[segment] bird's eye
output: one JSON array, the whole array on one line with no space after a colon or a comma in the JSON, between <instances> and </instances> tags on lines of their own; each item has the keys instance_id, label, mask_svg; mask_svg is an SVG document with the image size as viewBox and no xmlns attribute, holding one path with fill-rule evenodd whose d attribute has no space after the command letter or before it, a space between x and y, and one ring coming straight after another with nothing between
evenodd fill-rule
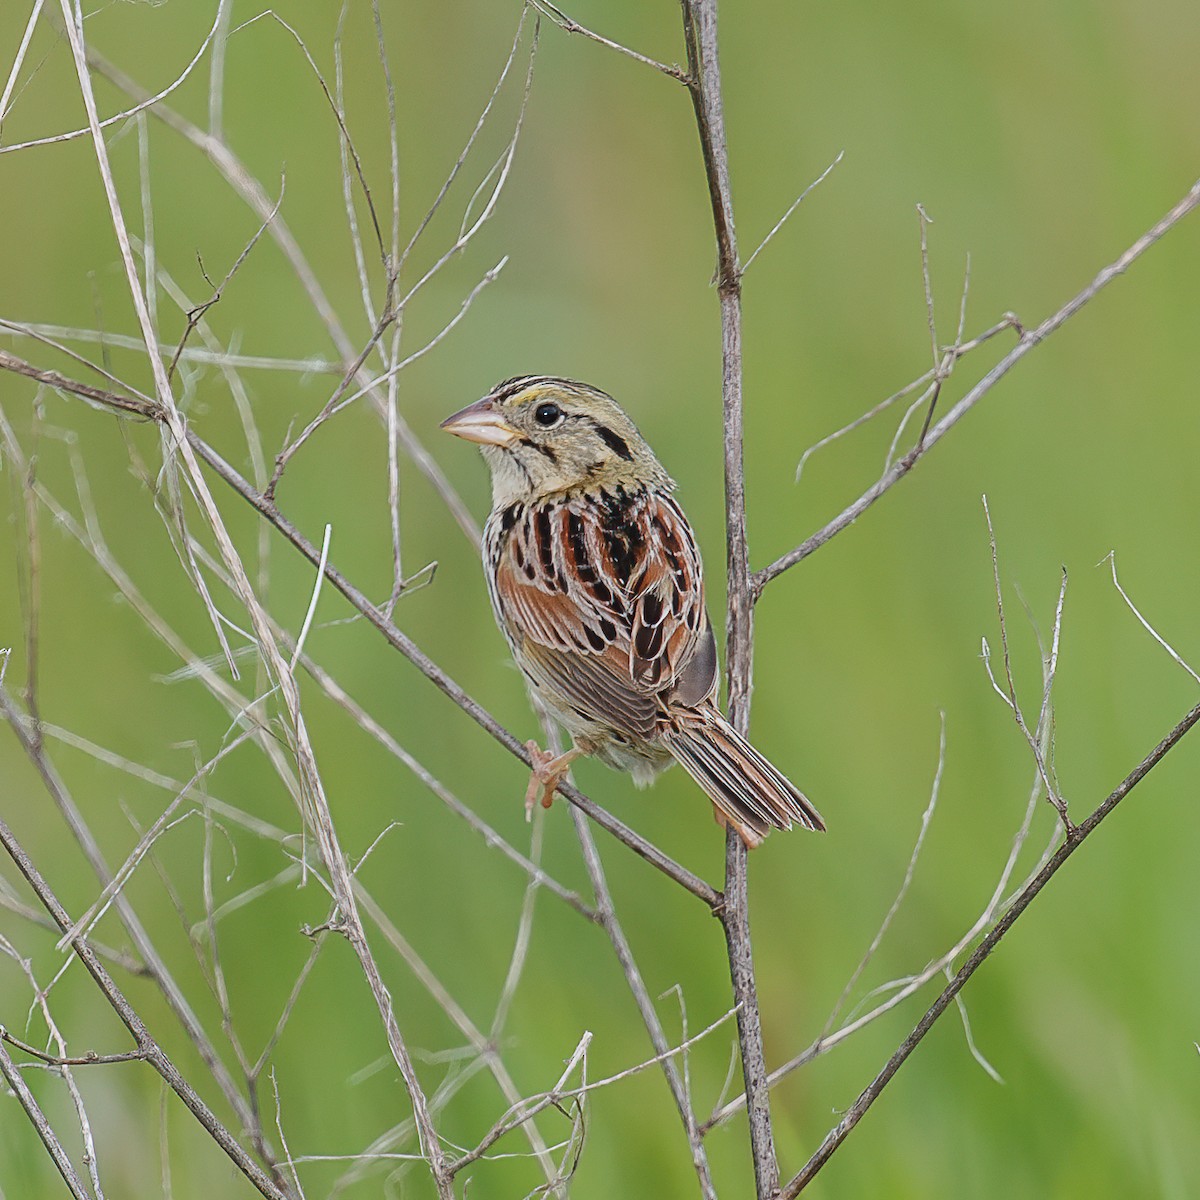
<instances>
[{"instance_id":1,"label":"bird's eye","mask_svg":"<svg viewBox=\"0 0 1200 1200\"><path fill-rule=\"evenodd\" d=\"M544 428L553 427L561 421L564 415L559 406L553 403L547 402L538 405L534 413L535 421Z\"/></svg>"}]
</instances>

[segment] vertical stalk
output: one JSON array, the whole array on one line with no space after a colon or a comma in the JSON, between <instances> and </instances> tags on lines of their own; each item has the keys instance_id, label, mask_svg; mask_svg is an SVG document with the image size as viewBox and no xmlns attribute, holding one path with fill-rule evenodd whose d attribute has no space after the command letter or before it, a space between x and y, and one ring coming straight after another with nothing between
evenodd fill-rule
<instances>
[{"instance_id":1,"label":"vertical stalk","mask_svg":"<svg viewBox=\"0 0 1200 1200\"><path fill-rule=\"evenodd\" d=\"M730 720L742 734L748 729L752 663L752 609L744 492L741 314L741 275L733 216L718 55L716 0L682 0L690 92L696 116L712 208L717 248L716 282L722 325L722 378L728 593L726 649ZM747 849L733 829L727 831L725 901L721 916L726 939L734 998L738 1006L738 1028L758 1200L768 1200L779 1193L780 1178L769 1105L769 1093L750 937L747 876Z\"/></svg>"}]
</instances>

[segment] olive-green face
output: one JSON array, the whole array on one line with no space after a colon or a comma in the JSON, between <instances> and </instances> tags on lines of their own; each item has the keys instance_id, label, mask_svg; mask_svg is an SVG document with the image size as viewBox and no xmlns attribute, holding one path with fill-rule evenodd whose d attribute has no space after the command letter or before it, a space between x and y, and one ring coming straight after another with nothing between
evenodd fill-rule
<instances>
[{"instance_id":1,"label":"olive-green face","mask_svg":"<svg viewBox=\"0 0 1200 1200\"><path fill-rule=\"evenodd\" d=\"M595 486L655 483L670 486L670 481L630 419L608 395L583 383L550 377L530 376L504 381L483 398L445 420L442 429L479 444L492 471L495 503L534 498Z\"/></svg>"}]
</instances>

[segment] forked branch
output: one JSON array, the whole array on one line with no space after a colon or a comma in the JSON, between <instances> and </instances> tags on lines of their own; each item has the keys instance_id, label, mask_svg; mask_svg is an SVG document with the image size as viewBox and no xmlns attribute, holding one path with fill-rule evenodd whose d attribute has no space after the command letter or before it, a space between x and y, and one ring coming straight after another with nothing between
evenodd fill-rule
<instances>
[{"instance_id":1,"label":"forked branch","mask_svg":"<svg viewBox=\"0 0 1200 1200\"><path fill-rule=\"evenodd\" d=\"M1200 720L1199 703L1146 756L1087 818L1074 827L1047 863L1022 890L932 1004L876 1076L825 1139L803 1168L788 1182L782 1193L784 1200L794 1200L821 1169L853 1129L937 1020L955 999L973 974L993 952L1012 926L1069 858L1121 802Z\"/></svg>"}]
</instances>

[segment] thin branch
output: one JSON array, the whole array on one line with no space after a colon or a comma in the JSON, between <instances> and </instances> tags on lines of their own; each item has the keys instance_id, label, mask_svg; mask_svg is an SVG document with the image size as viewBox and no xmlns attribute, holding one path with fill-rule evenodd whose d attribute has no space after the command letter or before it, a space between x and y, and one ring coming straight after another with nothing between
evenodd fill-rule
<instances>
[{"instance_id":1,"label":"thin branch","mask_svg":"<svg viewBox=\"0 0 1200 1200\"><path fill-rule=\"evenodd\" d=\"M1097 274L1089 284L1034 329L1021 331L1018 343L931 428L924 439L888 470L854 502L803 542L752 576L752 595L757 600L769 582L813 553L850 525L897 483L1022 359L1064 324L1118 276L1122 274L1147 250L1200 204L1200 181L1196 181L1183 198L1121 255Z\"/></svg>"},{"instance_id":2,"label":"thin branch","mask_svg":"<svg viewBox=\"0 0 1200 1200\"><path fill-rule=\"evenodd\" d=\"M528 5L523 4L517 26L510 49L499 76L462 150L452 166L430 206L400 255L395 268L397 275L402 270L422 236L440 209L442 204L458 176L483 128L516 59L528 14Z\"/></svg>"},{"instance_id":3,"label":"thin branch","mask_svg":"<svg viewBox=\"0 0 1200 1200\"><path fill-rule=\"evenodd\" d=\"M153 94L146 92L138 103L128 109L101 120L97 118L96 128L103 130L115 124L121 124L149 108L163 101L183 84L203 57L205 52L213 41L220 26L222 12L219 4L217 16L199 48L180 74L166 87ZM66 132L0 147L0 155L16 152L34 147L65 142L89 136L94 128L90 125ZM69 27L73 25L74 19L69 9L64 7L64 20Z\"/></svg>"},{"instance_id":4,"label":"thin branch","mask_svg":"<svg viewBox=\"0 0 1200 1200\"><path fill-rule=\"evenodd\" d=\"M1131 599L1119 581L1117 574L1115 551L1111 551L1105 557L1110 566L1113 584L1121 598L1141 625L1166 652L1171 659L1186 672L1195 682L1200 683L1200 674L1185 661L1182 657L1157 631L1144 616Z\"/></svg>"},{"instance_id":5,"label":"thin branch","mask_svg":"<svg viewBox=\"0 0 1200 1200\"><path fill-rule=\"evenodd\" d=\"M565 1083L579 1059L581 1050L590 1043L591 1034L585 1034L563 1073L557 1087L550 1091L525 1097L514 1113L505 1114L476 1147L452 1164L456 1172L468 1163L484 1156L485 1152L501 1138L540 1111L568 1099L581 1097L623 1081L676 1057L684 1060L690 1050L722 1026L735 1014L731 1010L723 1014L694 1036L684 1038L675 1046L648 1059L603 1078L584 1083L575 1088L564 1087ZM526 1111L526 1105L534 1106Z\"/></svg>"},{"instance_id":6,"label":"thin branch","mask_svg":"<svg viewBox=\"0 0 1200 1200\"><path fill-rule=\"evenodd\" d=\"M381 263L386 267L388 257L380 224L361 160L345 120L344 111L331 92L307 45L297 30L273 10L267 10L244 24L249 25L261 17L273 19L293 38L314 75L339 128L341 152L348 155L354 166L354 170L371 220Z\"/></svg>"},{"instance_id":7,"label":"thin branch","mask_svg":"<svg viewBox=\"0 0 1200 1200\"><path fill-rule=\"evenodd\" d=\"M685 84L689 83L689 76L677 65L670 65L656 60L592 31L575 21L549 0L531 0L532 5L568 34L579 34L586 38L628 57Z\"/></svg>"},{"instance_id":8,"label":"thin branch","mask_svg":"<svg viewBox=\"0 0 1200 1200\"><path fill-rule=\"evenodd\" d=\"M356 880L356 895L386 941L401 958L450 1020L464 1036L477 1056L478 1063L489 1071L506 1101L511 1105L519 1103L520 1092L498 1051L496 1042L478 1028L400 931L393 920ZM548 1150L536 1127L531 1122L524 1131L533 1152L542 1166L546 1179L551 1179L554 1173Z\"/></svg>"},{"instance_id":9,"label":"thin branch","mask_svg":"<svg viewBox=\"0 0 1200 1200\"><path fill-rule=\"evenodd\" d=\"M937 804L945 765L946 749L946 721L944 711L941 715L938 757L928 802L922 816L917 836L898 891L872 940L852 973L827 1020L822 1038L827 1036L856 984L881 944L908 892L915 874L916 868Z\"/></svg>"},{"instance_id":10,"label":"thin branch","mask_svg":"<svg viewBox=\"0 0 1200 1200\"><path fill-rule=\"evenodd\" d=\"M707 1200L716 1200L715 1186L694 1112L689 1101L679 1069L671 1058L667 1038L616 912L603 867L589 827L577 810L572 815L595 898L601 924L609 938L663 1071L684 1127L701 1194Z\"/></svg>"},{"instance_id":11,"label":"thin branch","mask_svg":"<svg viewBox=\"0 0 1200 1200\"><path fill-rule=\"evenodd\" d=\"M108 910L114 899L121 893L129 879L161 835L177 823L171 819L199 782L213 771L223 759L238 748L253 734L253 730L243 730L198 769L139 839L122 864L112 875L98 896L79 917L75 925L65 932L56 945L56 949L60 951L76 938L89 935L92 928Z\"/></svg>"},{"instance_id":12,"label":"thin branch","mask_svg":"<svg viewBox=\"0 0 1200 1200\"><path fill-rule=\"evenodd\" d=\"M793 1200L807 1186L846 1138L939 1017L954 1000L973 974L992 953L1008 931L1049 881L1071 856L1151 770L1200 720L1199 703L1182 719L1085 820L1076 825L1047 863L1017 895L1010 906L922 1017L875 1078L826 1137L817 1151L783 1189L782 1200Z\"/></svg>"},{"instance_id":13,"label":"thin branch","mask_svg":"<svg viewBox=\"0 0 1200 1200\"><path fill-rule=\"evenodd\" d=\"M79 1177L44 1113L24 1080L4 1045L0 1040L0 1073L26 1114L75 1200L91 1200L90 1194Z\"/></svg>"},{"instance_id":14,"label":"thin branch","mask_svg":"<svg viewBox=\"0 0 1200 1200\"><path fill-rule=\"evenodd\" d=\"M992 685L1010 709L1017 725L1032 752L1049 801L1057 811L1065 833L1070 834L1072 823L1065 798L1060 795L1054 785L1037 737L1029 730L1016 695L1016 689L1011 667L1006 620L999 569L997 545L987 500L985 495L982 500L988 529L993 578L1001 642L1003 663L1007 688L1002 690L993 677ZM1057 613L1061 614L1068 577L1063 570ZM990 677L990 657L986 639L983 641L983 657ZM1039 717L1039 723L1046 717L1048 696L1044 701ZM1054 649L1057 656L1057 632Z\"/></svg>"},{"instance_id":15,"label":"thin branch","mask_svg":"<svg viewBox=\"0 0 1200 1200\"><path fill-rule=\"evenodd\" d=\"M226 52L232 16L232 0L219 0L213 51L210 64L209 91L209 129L212 135L217 138L223 137L224 77Z\"/></svg>"},{"instance_id":16,"label":"thin branch","mask_svg":"<svg viewBox=\"0 0 1200 1200\"><path fill-rule=\"evenodd\" d=\"M819 450L859 428L900 400L935 380L936 370L930 369L850 422L824 437L804 451L796 467L795 482L799 483L805 466L809 458ZM994 324L976 337L966 342L961 342L961 330L958 343L946 353L952 353L955 363L973 350L979 347L1007 329L1015 329L1019 335L1024 331L1014 314L1009 313L1000 321ZM891 467L895 446L899 441L901 431L908 418L908 412L893 437L884 466L885 470ZM932 388L915 403L918 407L930 394ZM965 288L963 298L965 309Z\"/></svg>"},{"instance_id":17,"label":"thin branch","mask_svg":"<svg viewBox=\"0 0 1200 1200\"><path fill-rule=\"evenodd\" d=\"M777 234L807 196L828 177L844 157L845 151L840 151L835 158L823 172L805 188L784 213L747 259L740 271L743 278L757 257Z\"/></svg>"},{"instance_id":18,"label":"thin branch","mask_svg":"<svg viewBox=\"0 0 1200 1200\"><path fill-rule=\"evenodd\" d=\"M136 1061L146 1061L147 1055L141 1050L102 1055L94 1052L89 1052L81 1056L59 1056L49 1055L16 1037L0 1025L0 1041L4 1041L32 1057L40 1063L53 1067L107 1065Z\"/></svg>"},{"instance_id":19,"label":"thin branch","mask_svg":"<svg viewBox=\"0 0 1200 1200\"><path fill-rule=\"evenodd\" d=\"M400 300L388 304L378 320L367 344L349 366L338 388L315 418L311 420L300 435L280 452L266 495L272 498L288 462L315 431L338 411L338 403L345 391L363 368L367 358L380 342L384 334L401 316L416 294L440 272L454 257L463 251L493 214L510 172L523 126L531 90L538 43L538 29L535 23L523 94L514 129L504 154L488 200L479 216L468 227L465 221L457 239L406 293ZM431 349L459 320L481 289L504 265L503 260L472 292L462 306L458 315L425 349ZM391 370L397 371L420 355L414 355ZM373 389L379 380L363 384L363 391ZM394 277L389 282L389 298ZM381 237L376 221L376 235Z\"/></svg>"},{"instance_id":20,"label":"thin branch","mask_svg":"<svg viewBox=\"0 0 1200 1200\"><path fill-rule=\"evenodd\" d=\"M221 301L227 287L278 213L282 206L285 192L285 184L281 182L279 198L273 208L247 243L227 272L221 283L215 287L209 299L186 311L186 326L173 354L167 372L168 379L172 379L190 336L212 307Z\"/></svg>"},{"instance_id":21,"label":"thin branch","mask_svg":"<svg viewBox=\"0 0 1200 1200\"><path fill-rule=\"evenodd\" d=\"M150 111L208 157L214 166L231 187L263 221L271 213L273 204L267 192L226 144L188 120L162 102L152 102ZM341 370L354 359L357 351L291 229L280 215L270 222L268 232L291 267L343 362ZM474 544L479 542L479 531L470 512L439 466L401 417L398 422L398 433L408 455L444 501L461 530ZM147 98L146 90L89 46L87 53L88 63L126 94L139 99Z\"/></svg>"},{"instance_id":22,"label":"thin branch","mask_svg":"<svg viewBox=\"0 0 1200 1200\"><path fill-rule=\"evenodd\" d=\"M339 139L339 152L343 205L349 231L363 308L368 324L373 327L378 323L379 315L371 293L370 279L354 196L353 182L349 166L350 150L349 139L345 137ZM333 39L335 109L344 116L345 112L343 34L350 7L348 0L342 1ZM390 266L384 254L385 271L389 276L384 308L390 305L392 283Z\"/></svg>"},{"instance_id":23,"label":"thin branch","mask_svg":"<svg viewBox=\"0 0 1200 1200\"><path fill-rule=\"evenodd\" d=\"M699 134L711 206L717 250L716 284L721 316L723 427L727 565L727 648L729 721L743 734L748 730L752 672L753 606L747 538L743 443L741 304L741 275L733 214L718 52L717 0L681 0L691 96ZM780 1174L775 1146L750 934L747 847L734 829L727 828L724 903L719 912L726 941L737 1018L757 1200L771 1200L779 1190Z\"/></svg>"},{"instance_id":24,"label":"thin branch","mask_svg":"<svg viewBox=\"0 0 1200 1200\"><path fill-rule=\"evenodd\" d=\"M54 371L40 369L4 350L0 350L0 368L35 380L57 390L91 401L103 408L114 410L149 420L160 420L159 408L153 401L126 396L69 379Z\"/></svg>"},{"instance_id":25,"label":"thin branch","mask_svg":"<svg viewBox=\"0 0 1200 1200\"><path fill-rule=\"evenodd\" d=\"M22 35L21 41L14 56L13 62L3 90L0 94L0 130L10 109L10 101L45 0L35 0L34 4Z\"/></svg>"},{"instance_id":26,"label":"thin branch","mask_svg":"<svg viewBox=\"0 0 1200 1200\"><path fill-rule=\"evenodd\" d=\"M345 394L351 382L359 381L367 358L378 348L386 332L397 323L399 313L394 311L387 313L380 321L368 342L322 409L276 457L275 469L266 489L267 497L273 497L281 477L291 459L323 424L365 395L372 395L384 382L391 386L400 372L433 349L459 324L483 289L492 283L509 261L507 255L482 277L461 302L458 310L438 332L416 350L389 366L383 374L368 378L349 397ZM389 406L389 429L398 419Z\"/></svg>"},{"instance_id":27,"label":"thin branch","mask_svg":"<svg viewBox=\"0 0 1200 1200\"><path fill-rule=\"evenodd\" d=\"M248 355L217 349L185 347L178 354L178 362L215 365L236 370L275 370L305 375L340 374L344 368L340 363L318 358L299 359L259 355ZM124 349L145 350L142 338L118 333L33 322L19 322L0 318L0 329L9 334L47 339L64 339ZM156 348L159 354L170 355L179 347L160 340Z\"/></svg>"},{"instance_id":28,"label":"thin branch","mask_svg":"<svg viewBox=\"0 0 1200 1200\"><path fill-rule=\"evenodd\" d=\"M179 1072L170 1058L153 1037L85 939L79 936L71 942L72 948L133 1038L140 1052L234 1164L261 1193L272 1200L287 1200L286 1195L236 1140ZM0 819L0 842L60 930L66 932L73 923L47 883L13 835L6 822ZM7 1058L7 1053L0 1045L0 1056Z\"/></svg>"}]
</instances>

